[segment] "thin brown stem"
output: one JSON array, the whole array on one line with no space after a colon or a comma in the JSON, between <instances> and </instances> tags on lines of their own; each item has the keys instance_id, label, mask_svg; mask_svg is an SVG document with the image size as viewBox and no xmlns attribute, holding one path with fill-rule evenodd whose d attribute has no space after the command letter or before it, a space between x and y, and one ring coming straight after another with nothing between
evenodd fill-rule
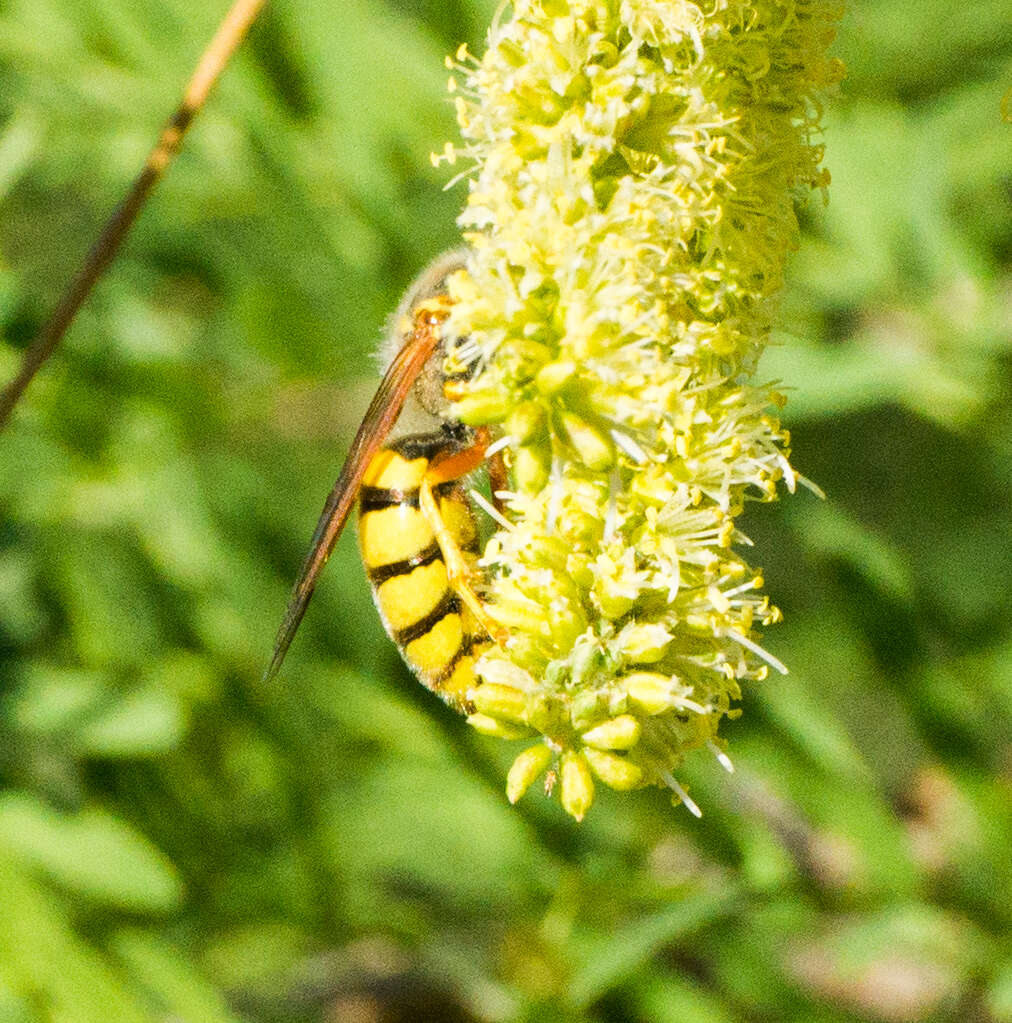
<instances>
[{"instance_id":1,"label":"thin brown stem","mask_svg":"<svg viewBox=\"0 0 1012 1023\"><path fill-rule=\"evenodd\" d=\"M188 127L201 108L232 55L247 33L267 0L235 0L200 59L177 109L167 122L126 197L114 211L48 320L24 354L20 371L0 395L0 431L6 425L16 405L36 374L54 352L96 283L114 257L151 191L179 150Z\"/></svg>"}]
</instances>

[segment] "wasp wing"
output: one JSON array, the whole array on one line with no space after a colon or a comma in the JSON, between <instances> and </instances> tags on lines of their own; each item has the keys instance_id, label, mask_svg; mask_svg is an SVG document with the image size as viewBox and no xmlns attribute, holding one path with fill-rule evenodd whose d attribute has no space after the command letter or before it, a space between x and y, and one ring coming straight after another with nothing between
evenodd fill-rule
<instances>
[{"instance_id":1,"label":"wasp wing","mask_svg":"<svg viewBox=\"0 0 1012 1023\"><path fill-rule=\"evenodd\" d=\"M391 363L362 421L340 474L327 500L315 530L309 550L292 591L275 643L271 662L263 677L265 683L275 678L307 608L319 575L330 555L353 507L364 473L397 419L412 386L438 342L438 325L434 322L420 322Z\"/></svg>"}]
</instances>

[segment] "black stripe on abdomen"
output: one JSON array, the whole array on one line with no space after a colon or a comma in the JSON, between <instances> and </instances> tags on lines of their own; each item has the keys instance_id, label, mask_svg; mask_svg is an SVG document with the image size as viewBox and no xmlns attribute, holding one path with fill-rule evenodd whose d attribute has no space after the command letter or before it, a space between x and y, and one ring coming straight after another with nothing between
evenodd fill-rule
<instances>
[{"instance_id":1,"label":"black stripe on abdomen","mask_svg":"<svg viewBox=\"0 0 1012 1023\"><path fill-rule=\"evenodd\" d=\"M446 666L440 670L438 674L429 680L429 684L436 692L441 683L450 678L462 658L472 652L474 637L465 630L457 650Z\"/></svg>"},{"instance_id":2,"label":"black stripe on abdomen","mask_svg":"<svg viewBox=\"0 0 1012 1023\"><path fill-rule=\"evenodd\" d=\"M435 541L417 553L406 559L366 569L368 579L373 587L377 587L390 578L407 574L419 567L429 564L443 556L437 542Z\"/></svg>"},{"instance_id":3,"label":"black stripe on abdomen","mask_svg":"<svg viewBox=\"0 0 1012 1023\"><path fill-rule=\"evenodd\" d=\"M388 507L403 505L415 508L419 508L419 491L417 487L407 490L375 487L363 485L359 492L360 512L363 515L371 511L381 510Z\"/></svg>"},{"instance_id":4,"label":"black stripe on abdomen","mask_svg":"<svg viewBox=\"0 0 1012 1023\"><path fill-rule=\"evenodd\" d=\"M460 613L460 600L453 591L448 588L436 606L421 619L393 633L393 638L396 644L403 649L409 644L427 634L444 618L449 614Z\"/></svg>"},{"instance_id":5,"label":"black stripe on abdomen","mask_svg":"<svg viewBox=\"0 0 1012 1023\"><path fill-rule=\"evenodd\" d=\"M400 505L415 508L419 508L419 488L406 489L386 488L362 485L359 492L360 514L383 509L388 507ZM454 480L436 485L433 489L434 495L438 498L443 497L458 488L458 482Z\"/></svg>"}]
</instances>

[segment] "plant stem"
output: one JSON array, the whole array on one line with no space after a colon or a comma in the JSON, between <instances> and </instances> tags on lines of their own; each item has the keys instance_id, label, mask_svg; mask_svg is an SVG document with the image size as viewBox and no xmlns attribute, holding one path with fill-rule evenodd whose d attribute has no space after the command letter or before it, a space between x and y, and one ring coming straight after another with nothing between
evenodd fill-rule
<instances>
[{"instance_id":1,"label":"plant stem","mask_svg":"<svg viewBox=\"0 0 1012 1023\"><path fill-rule=\"evenodd\" d=\"M235 0L200 59L187 85L179 106L167 122L126 197L115 209L49 318L24 354L20 371L0 395L0 431L4 428L19 400L37 373L56 350L79 310L114 257L151 191L180 149L185 134L235 51L246 35L267 0Z\"/></svg>"}]
</instances>

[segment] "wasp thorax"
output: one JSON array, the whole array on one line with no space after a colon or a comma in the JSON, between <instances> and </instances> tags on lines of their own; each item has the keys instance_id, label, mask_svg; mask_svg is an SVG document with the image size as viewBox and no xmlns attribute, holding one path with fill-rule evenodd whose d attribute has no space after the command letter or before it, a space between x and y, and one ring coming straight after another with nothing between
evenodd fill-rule
<instances>
[{"instance_id":1,"label":"wasp thorax","mask_svg":"<svg viewBox=\"0 0 1012 1023\"><path fill-rule=\"evenodd\" d=\"M444 363L446 359L444 344L441 342L427 360L414 385L414 395L422 409L434 416L442 416L446 411L452 399L447 396L445 389L447 379L444 372Z\"/></svg>"}]
</instances>

